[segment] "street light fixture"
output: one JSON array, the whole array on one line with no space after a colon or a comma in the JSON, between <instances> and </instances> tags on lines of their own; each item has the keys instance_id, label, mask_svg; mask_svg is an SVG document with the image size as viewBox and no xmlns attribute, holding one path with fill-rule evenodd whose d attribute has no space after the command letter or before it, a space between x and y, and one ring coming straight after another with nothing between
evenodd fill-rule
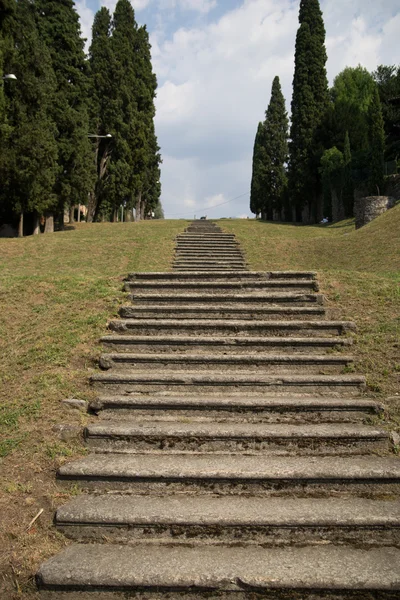
<instances>
[{"instance_id":1,"label":"street light fixture","mask_svg":"<svg viewBox=\"0 0 400 600\"><path fill-rule=\"evenodd\" d=\"M88 134L88 136L86 137L93 138L112 138L113 136L109 133L105 135Z\"/></svg>"},{"instance_id":2,"label":"street light fixture","mask_svg":"<svg viewBox=\"0 0 400 600\"><path fill-rule=\"evenodd\" d=\"M17 80L17 77L13 74L7 74L1 77L3 78L1 79L6 80Z\"/></svg>"}]
</instances>

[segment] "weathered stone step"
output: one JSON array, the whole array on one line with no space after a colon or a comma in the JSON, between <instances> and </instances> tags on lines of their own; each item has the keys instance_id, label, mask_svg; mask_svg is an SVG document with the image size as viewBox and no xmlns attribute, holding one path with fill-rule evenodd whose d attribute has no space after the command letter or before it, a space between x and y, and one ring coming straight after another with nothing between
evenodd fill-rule
<instances>
[{"instance_id":1,"label":"weathered stone step","mask_svg":"<svg viewBox=\"0 0 400 600\"><path fill-rule=\"evenodd\" d=\"M183 270L187 270L194 266L196 270L203 270L207 271L212 268L216 268L219 270L225 268L225 269L236 270L247 265L244 260L217 258L208 258L204 257L199 259L189 258L176 259L173 264L173 269L179 268Z\"/></svg>"},{"instance_id":2,"label":"weathered stone step","mask_svg":"<svg viewBox=\"0 0 400 600\"><path fill-rule=\"evenodd\" d=\"M136 351L155 352L167 352L171 351L190 352L196 347L196 352L210 352L237 353L239 349L241 353L256 352L269 350L273 351L279 349L279 352L285 351L292 352L318 352L322 350L345 348L352 345L352 337L335 337L310 336L304 337L287 337L279 336L271 337L241 336L163 335L117 335L102 336L101 342L113 347L113 351L126 351L134 347Z\"/></svg>"},{"instance_id":3,"label":"weathered stone step","mask_svg":"<svg viewBox=\"0 0 400 600\"><path fill-rule=\"evenodd\" d=\"M119 313L123 319L133 318L134 319L153 319L157 318L176 319L242 319L301 319L320 318L325 315L325 309L321 306L290 307L282 306L265 306L258 304L246 304L242 303L230 304L197 304L188 306L176 304L171 300L172 302L159 305L147 306L124 306L120 308Z\"/></svg>"},{"instance_id":4,"label":"weathered stone step","mask_svg":"<svg viewBox=\"0 0 400 600\"><path fill-rule=\"evenodd\" d=\"M288 599L288 592L297 592L311 598L311 594L332 591L338 600L340 592L352 593L352 600L369 600L371 591L382 591L390 595L378 597L386 600L398 598L400 587L398 568L400 560L400 550L392 547L377 548L366 550L340 546L307 546L303 548L275 548L214 546L192 547L170 546L167 552L164 546L139 544L135 546L92 544L73 544L43 564L37 575L38 589L51 590L54 595L47 598L60 600L60 592L64 590L88 592L83 598L92 598L92 590L117 591L123 599L125 592L150 592L154 599L156 590L163 591L175 598L183 598L182 593L187 593L186 598L206 597L221 592L226 598L230 597L242 600L252 594L272 593L275 600Z\"/></svg>"},{"instance_id":5,"label":"weathered stone step","mask_svg":"<svg viewBox=\"0 0 400 600\"><path fill-rule=\"evenodd\" d=\"M292 372L306 369L307 373L330 372L335 372L353 363L353 358L339 353L334 353L322 355L310 354L267 354L257 353L253 355L233 354L227 355L205 354L186 354L180 355L176 353L153 353L149 354L139 353L115 353L103 354L100 358L99 364L102 369L122 369L131 371L135 368L141 370L160 370L193 369L205 371L223 369L225 373L229 371L239 372L243 371L247 373L254 372Z\"/></svg>"},{"instance_id":6,"label":"weathered stone step","mask_svg":"<svg viewBox=\"0 0 400 600\"><path fill-rule=\"evenodd\" d=\"M130 294L129 299L136 304L142 304L157 305L171 303L178 304L189 307L193 304L198 304L200 303L228 305L237 304L252 304L280 306L292 306L323 305L323 295L311 293L307 294L290 292L258 293L260 292L253 293L249 292L245 293L240 293L228 291L222 294L198 293L183 293L167 294L135 292L134 294Z\"/></svg>"},{"instance_id":7,"label":"weathered stone step","mask_svg":"<svg viewBox=\"0 0 400 600\"><path fill-rule=\"evenodd\" d=\"M142 453L166 452L227 453L263 454L284 456L347 454L364 454L368 452L389 450L389 437L387 432L381 429L357 424L310 424L302 425L228 422L230 423L211 423L158 421L154 423L138 420L129 422L107 421L87 426L84 431L84 437L90 448L102 451Z\"/></svg>"},{"instance_id":8,"label":"weathered stone step","mask_svg":"<svg viewBox=\"0 0 400 600\"><path fill-rule=\"evenodd\" d=\"M339 461L337 457L281 457L234 455L166 454L93 454L61 466L58 471L59 480L79 482L83 486L111 489L126 489L173 494L177 491L199 491L215 493L238 493L283 494L301 490L302 495L330 496L334 489L338 495L356 492L362 495L391 494L400 488L400 459L393 457L341 457Z\"/></svg>"},{"instance_id":9,"label":"weathered stone step","mask_svg":"<svg viewBox=\"0 0 400 600\"><path fill-rule=\"evenodd\" d=\"M208 421L228 421L257 422L278 423L315 422L319 423L334 422L357 422L383 415L383 407L373 400L367 398L307 397L303 396L275 397L239 393L236 397L218 394L213 396L199 396L182 394L158 395L101 396L90 402L89 408L92 413L101 414L110 419L117 418L121 415L126 419L138 417L142 419L148 418L153 422L160 419L172 419L187 418Z\"/></svg>"},{"instance_id":10,"label":"weathered stone step","mask_svg":"<svg viewBox=\"0 0 400 600\"><path fill-rule=\"evenodd\" d=\"M224 270L223 272L213 272L209 279L216 281L220 279L237 279L241 280L252 279L283 279L287 278L292 279L316 279L316 273L309 271L272 271L268 272L262 271L240 271L238 272L232 271L227 274ZM173 280L171 281L189 279L194 280L198 279L207 281L208 277L204 272L191 272L187 273L183 272L178 273L172 272L148 272L136 273L128 273L127 280Z\"/></svg>"},{"instance_id":11,"label":"weathered stone step","mask_svg":"<svg viewBox=\"0 0 400 600\"><path fill-rule=\"evenodd\" d=\"M380 501L361 498L320 498L279 498L228 496L218 497L168 496L164 497L131 495L97 496L83 494L57 510L55 520L57 528L63 533L75 539L101 540L105 534L115 542L133 540L155 540L166 543L206 540L207 544L228 542L276 545L332 542L383 545L400 546L400 502L391 500Z\"/></svg>"},{"instance_id":12,"label":"weathered stone step","mask_svg":"<svg viewBox=\"0 0 400 600\"><path fill-rule=\"evenodd\" d=\"M179 293L192 291L201 293L203 291L220 293L224 290L234 291L261 290L275 290L296 289L318 291L319 287L317 282L312 280L292 280L288 279L278 280L256 280L230 281L162 281L131 281L125 282L125 291L135 293L135 290L155 290L158 292L168 291L170 293L175 292Z\"/></svg>"},{"instance_id":13,"label":"weathered stone step","mask_svg":"<svg viewBox=\"0 0 400 600\"><path fill-rule=\"evenodd\" d=\"M239 386L263 393L276 392L286 393L291 390L298 392L310 393L315 392L322 394L339 393L343 392L357 394L366 387L365 377L357 375L324 375L252 374L238 374L224 373L217 371L200 372L196 371L180 371L176 370L172 372L163 373L157 372L118 372L97 373L91 376L91 382L98 388L125 394L140 392L150 392L176 390L197 393L201 390L205 392L223 389L227 391L236 391Z\"/></svg>"},{"instance_id":14,"label":"weathered stone step","mask_svg":"<svg viewBox=\"0 0 400 600\"><path fill-rule=\"evenodd\" d=\"M225 259L225 258L237 260L243 260L243 256L242 252L236 249L220 249L212 248L208 249L202 248L204 249L176 249L175 260L178 262L183 259L194 259L198 258L201 259L205 258L218 259Z\"/></svg>"},{"instance_id":15,"label":"weathered stone step","mask_svg":"<svg viewBox=\"0 0 400 600\"><path fill-rule=\"evenodd\" d=\"M188 319L150 319L146 320L118 319L109 322L109 329L123 334L131 332L148 335L158 335L173 331L175 336L193 334L205 336L212 335L236 336L240 335L253 336L269 335L280 336L310 335L315 336L330 334L342 335L355 329L355 323L347 321L338 321L294 320L282 321L276 320L272 321L260 320L235 320L225 321L208 319L198 322Z\"/></svg>"},{"instance_id":16,"label":"weathered stone step","mask_svg":"<svg viewBox=\"0 0 400 600\"><path fill-rule=\"evenodd\" d=\"M239 244L234 241L229 242L223 241L218 242L212 241L204 241L200 242L188 241L178 241L175 246L175 250L183 250L183 251L187 249L192 250L200 250L198 251L214 249L221 250L237 250L241 252Z\"/></svg>"},{"instance_id":17,"label":"weathered stone step","mask_svg":"<svg viewBox=\"0 0 400 600\"><path fill-rule=\"evenodd\" d=\"M231 240L236 238L234 234L219 232L204 232L206 231L200 232L201 231L192 232L188 231L183 233L178 234L176 238L178 240L189 240L196 239L203 240L201 239L222 240Z\"/></svg>"}]
</instances>

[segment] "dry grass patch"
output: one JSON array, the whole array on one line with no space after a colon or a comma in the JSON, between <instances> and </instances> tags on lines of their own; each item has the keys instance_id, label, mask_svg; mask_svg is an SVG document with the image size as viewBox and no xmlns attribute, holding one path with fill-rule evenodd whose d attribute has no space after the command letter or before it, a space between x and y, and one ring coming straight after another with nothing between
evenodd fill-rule
<instances>
[{"instance_id":1,"label":"dry grass patch","mask_svg":"<svg viewBox=\"0 0 400 600\"><path fill-rule=\"evenodd\" d=\"M326 226L310 226L270 223L252 220L226 220L218 221L224 230L235 233L245 252L250 268L257 270L316 270L332 317L354 320L358 327L354 348L357 372L366 374L369 386L369 393L383 398L394 396L390 404L391 413L399 419L400 405L400 206L397 206L356 232L352 220Z\"/></svg>"},{"instance_id":2,"label":"dry grass patch","mask_svg":"<svg viewBox=\"0 0 400 600\"><path fill-rule=\"evenodd\" d=\"M67 542L52 527L53 511L69 497L55 483L55 471L62 462L81 455L85 452L78 434L89 417L80 411L66 407L61 401L67 398L90 399L92 393L88 385L88 377L96 364L95 360L100 351L98 339L104 333L107 320L114 316L127 295L122 292L122 279L130 271L164 271L170 269L176 235L186 227L183 221L154 221L128 224L79 224L75 230L23 239L0 240L0 374L0 458L2 462L0 478L0 598L6 600L36 597L33 575L41 561L54 553ZM42 507L44 511L28 532L27 526ZM66 422L73 428L60 437L60 426Z\"/></svg>"}]
</instances>

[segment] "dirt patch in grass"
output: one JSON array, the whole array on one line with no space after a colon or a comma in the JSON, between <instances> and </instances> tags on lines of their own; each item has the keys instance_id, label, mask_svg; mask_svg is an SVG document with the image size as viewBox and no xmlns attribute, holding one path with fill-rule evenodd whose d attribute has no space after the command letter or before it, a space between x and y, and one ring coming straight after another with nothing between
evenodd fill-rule
<instances>
[{"instance_id":1,"label":"dirt patch in grass","mask_svg":"<svg viewBox=\"0 0 400 600\"><path fill-rule=\"evenodd\" d=\"M40 563L68 542L51 527L55 509L78 490L66 493L56 485L55 474L60 463L82 455L85 451L79 436L88 419L87 415L62 403L65 398L89 399L94 395L88 384L88 377L96 366L96 359L100 352L98 340L105 331L107 321L114 316L127 295L122 291L122 281L129 271L165 271L171 268L175 237L187 225L182 221L153 221L133 224L79 224L75 230L17 240L0 240L0 416L0 514L0 598L6 600L37 597L33 576ZM28 531L28 524L43 507L43 512ZM67 423L72 428L62 434L60 428Z\"/></svg>"}]
</instances>

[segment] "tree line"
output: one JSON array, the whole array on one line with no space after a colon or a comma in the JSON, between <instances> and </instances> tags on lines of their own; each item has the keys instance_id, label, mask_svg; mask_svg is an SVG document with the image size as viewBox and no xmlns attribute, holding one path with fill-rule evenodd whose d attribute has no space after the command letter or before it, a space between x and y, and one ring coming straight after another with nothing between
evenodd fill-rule
<instances>
[{"instance_id":1,"label":"tree line","mask_svg":"<svg viewBox=\"0 0 400 600\"><path fill-rule=\"evenodd\" d=\"M333 87L329 90L326 69L325 29L319 0L301 0L296 41L290 131L288 117L278 75L273 81L270 102L263 121L258 124L254 145L250 202L250 210L265 219L311 223L320 221L323 216L335 221L353 216L354 190L363 195L381 195L384 191L385 161L396 163L400 150L400 66L380 66L372 74L361 66L354 68L346 67L334 80Z\"/></svg>"},{"instance_id":2,"label":"tree line","mask_svg":"<svg viewBox=\"0 0 400 600\"><path fill-rule=\"evenodd\" d=\"M18 224L19 235L63 228L65 211L69 211L71 221L77 216L77 206L87 206L87 221L116 220L136 209L136 219L143 219L154 213L162 215L160 200L160 169L161 157L154 126L157 80L152 68L149 38L146 26L138 27L130 0L118 0L113 16L105 6L95 15L89 52L86 56L77 12L73 0L0 0L0 223Z\"/></svg>"}]
</instances>

